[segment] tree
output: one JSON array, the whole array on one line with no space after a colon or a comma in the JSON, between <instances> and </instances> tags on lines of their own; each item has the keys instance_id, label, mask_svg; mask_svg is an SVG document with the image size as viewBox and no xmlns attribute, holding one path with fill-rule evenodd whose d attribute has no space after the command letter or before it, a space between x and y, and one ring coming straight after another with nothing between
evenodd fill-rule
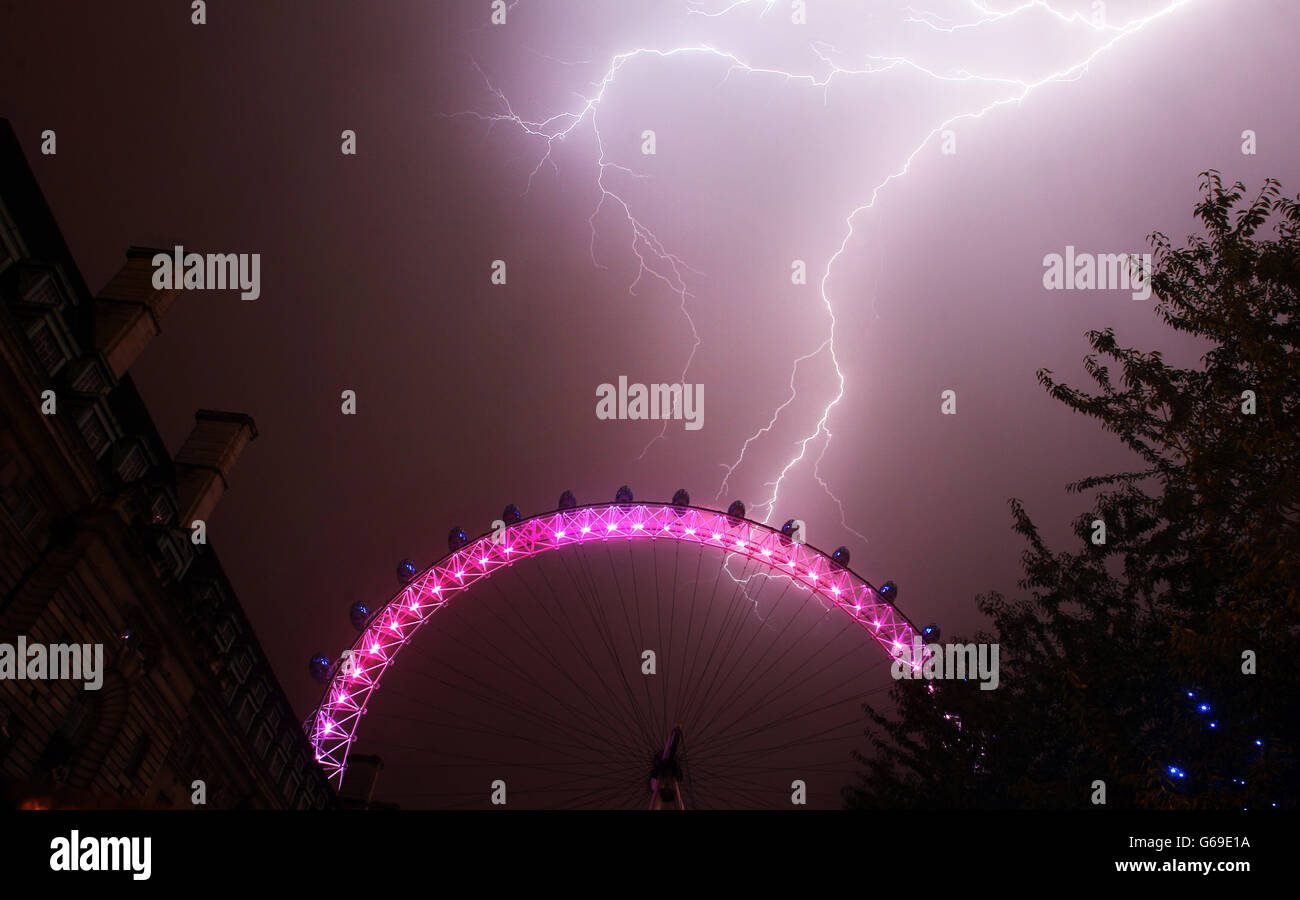
<instances>
[{"instance_id":1,"label":"tree","mask_svg":"<svg viewBox=\"0 0 1300 900\"><path fill-rule=\"evenodd\" d=\"M1037 378L1050 395L1119 437L1142 463L1136 471L1094 477L1069 485L1069 492L1093 495L1093 506L1072 524L1082 550L1070 552L1049 549L1022 503L1010 500L1014 530L1027 541L1020 586L1029 596L1014 601L994 591L976 598L979 609L992 620L993 631L975 639L1000 642L1001 687L981 692L974 683L899 681L893 688L894 716L867 706L873 754L857 756L865 768L861 784L843 791L851 807L1083 807L1091 805L1096 780L1105 781L1107 806L1162 808L1293 807L1297 794L1294 754L1300 722L1300 641L1297 637L1300 533L1300 206L1272 179L1245 205L1241 182L1225 188L1217 171L1201 174L1202 201L1194 209L1205 230L1177 249L1162 232L1151 234L1155 312L1171 329L1201 338L1210 347L1195 370L1170 367L1159 353L1123 348L1111 328L1087 333L1092 352L1084 360L1094 393L1073 389L1042 369ZM1097 518L1106 525L1106 543L1091 542Z\"/></svg>"}]
</instances>

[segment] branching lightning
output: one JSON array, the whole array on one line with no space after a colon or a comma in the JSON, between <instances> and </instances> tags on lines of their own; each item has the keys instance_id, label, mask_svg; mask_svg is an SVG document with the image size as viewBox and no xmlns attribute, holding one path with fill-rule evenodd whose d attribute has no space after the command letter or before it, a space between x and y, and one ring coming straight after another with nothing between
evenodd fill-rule
<instances>
[{"instance_id":1,"label":"branching lightning","mask_svg":"<svg viewBox=\"0 0 1300 900\"><path fill-rule=\"evenodd\" d=\"M834 80L868 78L902 67L939 82L977 83L1004 91L1002 95L934 123L896 167L870 190L865 200L845 214L842 238L823 264L817 288L829 321L825 338L816 346L792 360L788 395L773 411L768 421L743 441L734 460L725 469L716 499L721 499L750 448L775 429L784 412L800 400L796 380L800 366L825 354L834 368L837 384L811 431L795 442L795 452L765 485L771 495L751 508L764 508L763 523L770 522L785 478L810 456L810 446L821 444L811 459L813 476L839 511L842 525L866 542L866 537L848 525L844 506L819 471L834 436L829 426L832 413L846 394L846 381L837 351L835 307L829 289L832 272L855 236L855 223L875 205L883 190L907 175L917 159L945 130L962 121L981 119L1001 107L1018 105L1042 86L1081 79L1097 57L1193 0L1169 0L1157 11L1116 26L1079 13L1062 13L1045 0L1026 0L1004 11L993 10L985 0L966 0L963 20L948 19L930 12L906 9L905 24L937 33L978 32L1033 15L1050 17L1061 27L1087 30L1097 42L1090 50L1047 76L1025 79L961 71L939 72L905 56L867 56L860 66L848 67L836 61L840 54L827 43L813 42L808 46L820 74L762 67L745 62L734 52L703 44L665 48L640 47L615 55L589 95L580 97L574 108L534 120L517 113L504 93L479 70L500 108L495 113L467 112L454 114L514 127L543 141L546 147L528 177L525 195L544 166L556 166L552 156L557 145L588 123L597 145L595 186L600 196L588 220L592 263L600 267L596 257L596 219L607 207L621 213L630 231L629 249L637 262L637 273L627 290L634 295L644 278L659 280L677 299L694 339L681 372L683 384L702 341L689 309L688 274L699 275L634 212L630 201L606 180L611 171L635 178L644 177L609 158L597 116L621 73L634 61L649 60L667 63L686 58L706 58L725 64L724 81L734 74L801 84L822 94L823 104ZM712 11L695 2L686 10L692 15L721 19L758 4L764 17L771 13L778 0L734 0ZM662 430L646 446L638 460L666 433Z\"/></svg>"}]
</instances>

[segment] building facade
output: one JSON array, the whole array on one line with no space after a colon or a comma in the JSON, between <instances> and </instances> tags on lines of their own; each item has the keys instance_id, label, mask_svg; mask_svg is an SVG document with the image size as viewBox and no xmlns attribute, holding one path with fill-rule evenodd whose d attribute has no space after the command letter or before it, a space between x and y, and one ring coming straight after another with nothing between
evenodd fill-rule
<instances>
[{"instance_id":1,"label":"building facade","mask_svg":"<svg viewBox=\"0 0 1300 900\"><path fill-rule=\"evenodd\" d=\"M247 415L201 409L189 438L174 457L165 449L128 370L154 335L177 293L152 288L152 249L132 247L120 272L96 295L87 289L7 121L0 120L0 804L30 808L333 808L339 804L261 648L213 549L193 523L206 521L226 487L239 454L258 434ZM18 677L11 664L20 640L25 646L101 646L103 663L97 691L72 678Z\"/></svg>"}]
</instances>

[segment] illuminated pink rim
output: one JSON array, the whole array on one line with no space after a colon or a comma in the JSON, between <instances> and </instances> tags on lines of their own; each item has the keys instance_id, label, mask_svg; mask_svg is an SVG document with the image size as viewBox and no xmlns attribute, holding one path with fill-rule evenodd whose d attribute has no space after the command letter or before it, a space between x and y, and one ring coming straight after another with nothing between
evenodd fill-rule
<instances>
[{"instance_id":1,"label":"illuminated pink rim","mask_svg":"<svg viewBox=\"0 0 1300 900\"><path fill-rule=\"evenodd\" d=\"M376 614L350 647L351 667L337 667L306 727L318 761L336 785L341 784L348 753L372 693L378 689L383 673L417 630L440 608L477 581L514 562L568 546L615 539L660 539L708 545L764 564L775 573L790 577L848 614L894 659L911 647L917 630L901 612L884 600L868 582L815 548L791 540L770 526L703 508L650 503L588 505L526 518L497 534L487 533L418 574Z\"/></svg>"}]
</instances>

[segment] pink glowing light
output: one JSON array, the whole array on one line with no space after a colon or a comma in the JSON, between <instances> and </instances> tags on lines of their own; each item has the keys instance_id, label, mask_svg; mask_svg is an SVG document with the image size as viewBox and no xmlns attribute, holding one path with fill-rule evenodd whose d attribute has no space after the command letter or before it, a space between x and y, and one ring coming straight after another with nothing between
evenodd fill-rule
<instances>
[{"instance_id":1,"label":"pink glowing light","mask_svg":"<svg viewBox=\"0 0 1300 900\"><path fill-rule=\"evenodd\" d=\"M836 567L834 579L821 579L816 570L831 570L831 559L807 544L795 550L779 531L755 521L738 521L721 512L666 504L640 504L635 507L615 504L573 508L525 519L508 528L506 554L492 554L491 532L419 574L389 603L390 614L376 617L354 643L353 649L376 659L360 673L337 673L310 721L319 725L307 728L319 762L336 784L341 782L348 755L371 693L378 689L384 671L429 617L409 616L404 611L406 597L431 594L440 598L431 611L441 609L451 598L514 561L504 557L515 551L524 559L586 541L600 525L601 538L662 538L714 547L723 553L740 555L772 568L785 567L797 575L797 555L806 563L807 589L850 615L867 630L867 620L858 618L865 608L870 612L870 629L865 632L893 657L901 646L910 645L917 631L903 614L879 598L871 586L850 571ZM482 570L464 571L464 559L478 559ZM742 534L729 546L721 539L728 534ZM418 599L411 599L411 611L419 610ZM575 537L557 545L572 531ZM345 687L353 684L355 695Z\"/></svg>"}]
</instances>

